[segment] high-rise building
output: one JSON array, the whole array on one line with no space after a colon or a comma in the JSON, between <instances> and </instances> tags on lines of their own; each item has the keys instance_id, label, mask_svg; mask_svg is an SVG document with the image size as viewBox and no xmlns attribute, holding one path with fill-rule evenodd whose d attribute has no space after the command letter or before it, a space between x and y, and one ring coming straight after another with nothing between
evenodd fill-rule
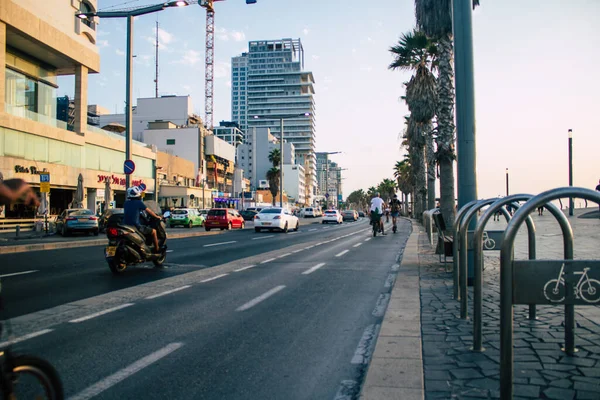
<instances>
[{"instance_id":1,"label":"high-rise building","mask_svg":"<svg viewBox=\"0 0 600 400\"><path fill-rule=\"evenodd\" d=\"M232 59L232 121L237 122L245 133L252 128L269 128L274 137L281 138L281 117L285 117L283 121L283 140L293 144L295 149L295 163L305 167L308 178L306 186L306 195L309 204L312 204L317 185L315 147L315 127L314 78L312 72L304 70L304 51L300 39L280 39L282 40L249 41L249 51Z\"/></svg>"},{"instance_id":2,"label":"high-rise building","mask_svg":"<svg viewBox=\"0 0 600 400\"><path fill-rule=\"evenodd\" d=\"M213 131L216 136L230 144L236 148L244 142L244 135L240 128L238 124L234 122L221 121L219 126L213 127Z\"/></svg>"}]
</instances>

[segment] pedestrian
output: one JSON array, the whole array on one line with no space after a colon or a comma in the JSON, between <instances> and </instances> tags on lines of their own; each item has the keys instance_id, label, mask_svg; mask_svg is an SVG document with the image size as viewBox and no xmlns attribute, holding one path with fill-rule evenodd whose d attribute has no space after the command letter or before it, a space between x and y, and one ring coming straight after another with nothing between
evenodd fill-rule
<instances>
[{"instance_id":1,"label":"pedestrian","mask_svg":"<svg viewBox=\"0 0 600 400\"><path fill-rule=\"evenodd\" d=\"M537 208L538 214L539 216L543 216L543 212L544 208L545 207L541 206Z\"/></svg>"},{"instance_id":2,"label":"pedestrian","mask_svg":"<svg viewBox=\"0 0 600 400\"><path fill-rule=\"evenodd\" d=\"M600 181L599 179L599 183L596 187L595 190L600 192ZM600 203L599 205L599 214L600 212ZM600 219L600 214L599 217Z\"/></svg>"}]
</instances>

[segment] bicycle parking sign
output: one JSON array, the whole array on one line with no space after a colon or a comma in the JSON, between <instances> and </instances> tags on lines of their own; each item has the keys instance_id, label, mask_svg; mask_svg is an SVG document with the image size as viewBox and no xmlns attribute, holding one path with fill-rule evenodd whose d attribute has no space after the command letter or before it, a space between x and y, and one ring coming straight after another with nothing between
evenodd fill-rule
<instances>
[{"instance_id":1,"label":"bicycle parking sign","mask_svg":"<svg viewBox=\"0 0 600 400\"><path fill-rule=\"evenodd\" d=\"M600 303L600 261L596 260L515 260L513 272L514 279L513 304L595 305Z\"/></svg>"}]
</instances>

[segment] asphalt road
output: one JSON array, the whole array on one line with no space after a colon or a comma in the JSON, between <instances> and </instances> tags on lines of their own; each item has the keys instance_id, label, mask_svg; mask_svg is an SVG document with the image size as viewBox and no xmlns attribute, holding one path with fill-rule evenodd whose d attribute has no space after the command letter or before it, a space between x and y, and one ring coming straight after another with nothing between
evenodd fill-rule
<instances>
[{"instance_id":1,"label":"asphalt road","mask_svg":"<svg viewBox=\"0 0 600 400\"><path fill-rule=\"evenodd\" d=\"M8 311L19 321L34 321L44 333L19 343L19 347L49 360L61 373L67 396L73 399L101 398L106 399L348 399L358 392L367 365L372 336L376 334L394 275L390 275L409 234L410 223L399 221L399 233L373 238L366 220L336 226L306 225L297 233L255 233L249 230L228 232L224 234L171 241L167 269L134 267L125 276L113 277L104 261L101 247L94 247L0 256L4 274L37 271L3 278L3 290ZM62 321L57 310L70 310Z\"/></svg>"}]
</instances>

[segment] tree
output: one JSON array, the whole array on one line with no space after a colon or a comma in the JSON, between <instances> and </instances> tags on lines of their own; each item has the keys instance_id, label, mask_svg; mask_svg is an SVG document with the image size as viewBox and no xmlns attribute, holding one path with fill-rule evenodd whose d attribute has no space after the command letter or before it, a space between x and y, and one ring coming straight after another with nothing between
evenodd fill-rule
<instances>
[{"instance_id":1,"label":"tree","mask_svg":"<svg viewBox=\"0 0 600 400\"><path fill-rule=\"evenodd\" d=\"M404 214L408 216L408 210L407 206L408 202L408 194L413 192L413 187L411 179L411 175L410 168L411 170L410 162L409 158L405 158L404 160L396 162L394 169L394 176L396 179L398 189L402 192L403 198L404 210Z\"/></svg>"},{"instance_id":2,"label":"tree","mask_svg":"<svg viewBox=\"0 0 600 400\"><path fill-rule=\"evenodd\" d=\"M272 163L273 167L279 167L281 160L281 154L279 149L275 148L269 153L268 160Z\"/></svg>"},{"instance_id":3,"label":"tree","mask_svg":"<svg viewBox=\"0 0 600 400\"><path fill-rule=\"evenodd\" d=\"M436 41L439 53L438 78L437 85L438 101L436 114L437 118L437 135L436 139L437 149L436 156L440 169L440 205L447 227L452 226L455 216L455 203L453 162L456 158L455 149L454 102L454 74L452 65L453 51L452 0L415 0L415 10L417 27L429 37ZM473 8L479 4L479 0L473 0Z\"/></svg>"},{"instance_id":4,"label":"tree","mask_svg":"<svg viewBox=\"0 0 600 400\"><path fill-rule=\"evenodd\" d=\"M414 189L415 193L414 210L417 218L421 219L422 213L427 207L428 186L426 185L427 177L426 165L431 165L426 159L425 147L428 141L432 141L432 128L431 121L435 115L437 96L435 78L430 69L434 67L437 54L437 49L434 43L423 33L417 30L402 34L397 45L390 48L395 60L389 65L390 69L412 70L414 74L406 85L406 94L404 98L411 113L406 122L406 135L414 180ZM430 194L435 198L435 193Z\"/></svg>"},{"instance_id":5,"label":"tree","mask_svg":"<svg viewBox=\"0 0 600 400\"><path fill-rule=\"evenodd\" d=\"M380 184L379 183L378 189L384 201L389 202L392 198L396 192L396 183L394 180L385 178Z\"/></svg>"},{"instance_id":6,"label":"tree","mask_svg":"<svg viewBox=\"0 0 600 400\"><path fill-rule=\"evenodd\" d=\"M269 183L269 190L272 195L272 203L274 207L276 204L276 197L279 190L280 171L278 167L273 167L266 172L266 178Z\"/></svg>"},{"instance_id":7,"label":"tree","mask_svg":"<svg viewBox=\"0 0 600 400\"><path fill-rule=\"evenodd\" d=\"M277 204L276 203L276 196L278 192L278 189L283 187L283 183L281 177L281 172L279 167L281 160L281 154L279 149L275 148L276 149L271 150L268 156L269 161L272 163L273 167L267 173L267 179L269 183L270 190L273 196L273 205ZM277 175L273 177L269 178L269 173L276 173ZM272 183L272 179L275 183L275 187ZM273 193L273 186L275 190Z\"/></svg>"},{"instance_id":8,"label":"tree","mask_svg":"<svg viewBox=\"0 0 600 400\"><path fill-rule=\"evenodd\" d=\"M347 200L346 198L347 203L354 204L359 209L364 208L365 202L365 196L366 196L365 192L361 189L354 191L348 195Z\"/></svg>"}]
</instances>

